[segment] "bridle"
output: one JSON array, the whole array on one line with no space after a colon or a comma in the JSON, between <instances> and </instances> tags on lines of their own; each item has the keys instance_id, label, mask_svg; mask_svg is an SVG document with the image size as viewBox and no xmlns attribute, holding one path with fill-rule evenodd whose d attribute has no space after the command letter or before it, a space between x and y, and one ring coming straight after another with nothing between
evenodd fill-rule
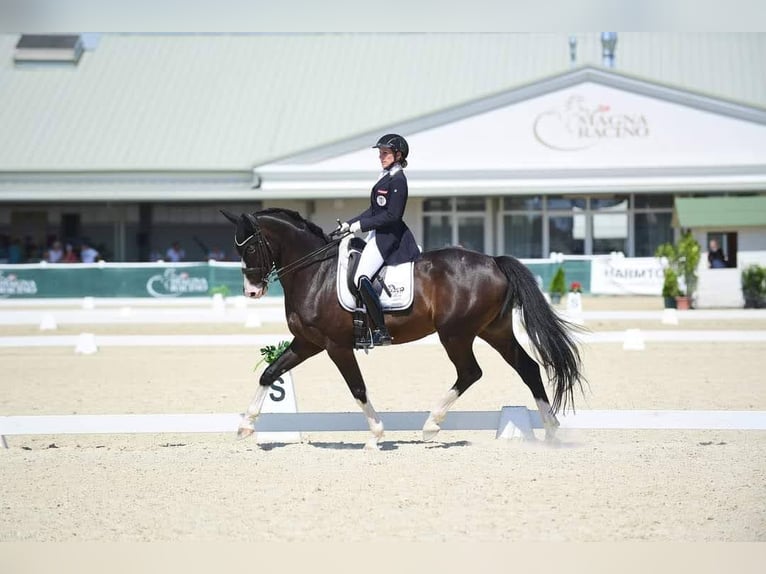
<instances>
[{"instance_id":1,"label":"bridle","mask_svg":"<svg viewBox=\"0 0 766 574\"><path fill-rule=\"evenodd\" d=\"M255 217L247 212L245 216L252 225L254 232L241 242L237 241L236 233L234 239L236 246L242 249L242 260L245 261L245 254L257 254L256 259L259 263L268 261L268 265L262 265L242 268L243 275L259 273L263 280L267 284L277 281L289 273L307 265L311 263L319 262L321 260L311 261L312 258L323 253L336 246L343 237L339 237L332 239L325 245L284 266L277 268L272 249L267 239L262 233ZM264 273L267 269L269 273Z\"/></svg>"}]
</instances>

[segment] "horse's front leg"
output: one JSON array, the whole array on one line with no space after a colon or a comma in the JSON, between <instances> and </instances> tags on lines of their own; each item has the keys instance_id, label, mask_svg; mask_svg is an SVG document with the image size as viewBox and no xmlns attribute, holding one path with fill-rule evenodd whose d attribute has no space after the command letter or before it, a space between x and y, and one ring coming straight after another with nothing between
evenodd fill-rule
<instances>
[{"instance_id":1,"label":"horse's front leg","mask_svg":"<svg viewBox=\"0 0 766 574\"><path fill-rule=\"evenodd\" d=\"M384 426L373 406L367 396L366 387L353 350L332 345L328 345L327 352L331 359L335 364L344 378L351 392L367 419L368 425L373 435L365 444L365 448L377 450L379 441L383 438Z\"/></svg>"},{"instance_id":2,"label":"horse's front leg","mask_svg":"<svg viewBox=\"0 0 766 574\"><path fill-rule=\"evenodd\" d=\"M322 349L304 340L295 338L290 345L262 374L259 381L259 386L243 417L236 436L240 439L246 438L254 434L256 420L260 413L271 384L283 374L309 358L319 353Z\"/></svg>"}]
</instances>

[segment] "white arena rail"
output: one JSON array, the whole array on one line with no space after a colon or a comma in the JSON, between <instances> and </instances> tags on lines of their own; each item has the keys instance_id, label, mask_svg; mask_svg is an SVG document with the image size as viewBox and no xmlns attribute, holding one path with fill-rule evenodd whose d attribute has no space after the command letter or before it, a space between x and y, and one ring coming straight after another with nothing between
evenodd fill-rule
<instances>
[{"instance_id":1,"label":"white arena rail","mask_svg":"<svg viewBox=\"0 0 766 574\"><path fill-rule=\"evenodd\" d=\"M122 415L62 415L0 416L0 436L24 435L168 433L236 433L241 414L128 414ZM644 430L651 429L681 430L766 430L766 411L727 411L641 410L587 410L559 417L562 429ZM534 438L533 430L543 428L538 412L522 406L507 406L498 411L451 411L441 426L444 431L495 430L497 438ZM263 413L255 426L258 432L325 432L370 431L363 413L306 412L302 413ZM429 413L423 412L387 412L379 413L387 431L420 431ZM7 446L3 437L3 446Z\"/></svg>"}]
</instances>

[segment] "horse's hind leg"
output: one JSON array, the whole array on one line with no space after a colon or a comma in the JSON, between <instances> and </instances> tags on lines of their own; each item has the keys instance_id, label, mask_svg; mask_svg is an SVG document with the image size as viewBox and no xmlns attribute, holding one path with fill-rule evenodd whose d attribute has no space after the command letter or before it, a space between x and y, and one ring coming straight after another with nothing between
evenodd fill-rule
<instances>
[{"instance_id":1,"label":"horse's hind leg","mask_svg":"<svg viewBox=\"0 0 766 574\"><path fill-rule=\"evenodd\" d=\"M501 330L494 330L488 329L478 334L494 348L498 351L508 364L515 369L532 393L538 408L546 433L546 440L552 440L560 424L552 410L540 373L540 365L531 358L512 333L509 319L509 324Z\"/></svg>"},{"instance_id":2,"label":"horse's hind leg","mask_svg":"<svg viewBox=\"0 0 766 574\"><path fill-rule=\"evenodd\" d=\"M365 444L365 448L374 450L378 448L378 443L384 434L384 426L373 406L367 396L366 386L352 349L328 344L327 350L328 354L339 370L344 378L350 391L365 415L370 429L373 435Z\"/></svg>"},{"instance_id":3,"label":"horse's hind leg","mask_svg":"<svg viewBox=\"0 0 766 574\"><path fill-rule=\"evenodd\" d=\"M475 382L483 375L472 349L473 337L445 337L440 335L440 339L457 371L457 380L440 402L431 412L423 427L423 440L428 441L433 440L441 429L440 425L446 416L448 411L460 396Z\"/></svg>"}]
</instances>

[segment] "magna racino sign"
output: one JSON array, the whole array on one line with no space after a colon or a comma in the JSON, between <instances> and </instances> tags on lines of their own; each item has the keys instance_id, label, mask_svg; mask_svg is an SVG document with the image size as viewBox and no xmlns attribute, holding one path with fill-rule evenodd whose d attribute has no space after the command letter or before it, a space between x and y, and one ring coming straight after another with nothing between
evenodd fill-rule
<instances>
[{"instance_id":1,"label":"magna racino sign","mask_svg":"<svg viewBox=\"0 0 766 574\"><path fill-rule=\"evenodd\" d=\"M650 133L649 121L643 114L621 109L613 109L609 103L589 103L583 95L572 94L561 105L543 112L536 116L533 127L535 137L541 144L554 150L567 151L583 150L595 146L605 140L643 139L648 137Z\"/></svg>"},{"instance_id":2,"label":"magna racino sign","mask_svg":"<svg viewBox=\"0 0 766 574\"><path fill-rule=\"evenodd\" d=\"M195 277L191 276L186 272L177 273L176 270L171 268L164 271L164 273L151 276L147 281L146 286L147 292L153 297L165 298L168 297L175 297L187 294L206 295L209 290L209 285L207 279L203 277Z\"/></svg>"}]
</instances>

